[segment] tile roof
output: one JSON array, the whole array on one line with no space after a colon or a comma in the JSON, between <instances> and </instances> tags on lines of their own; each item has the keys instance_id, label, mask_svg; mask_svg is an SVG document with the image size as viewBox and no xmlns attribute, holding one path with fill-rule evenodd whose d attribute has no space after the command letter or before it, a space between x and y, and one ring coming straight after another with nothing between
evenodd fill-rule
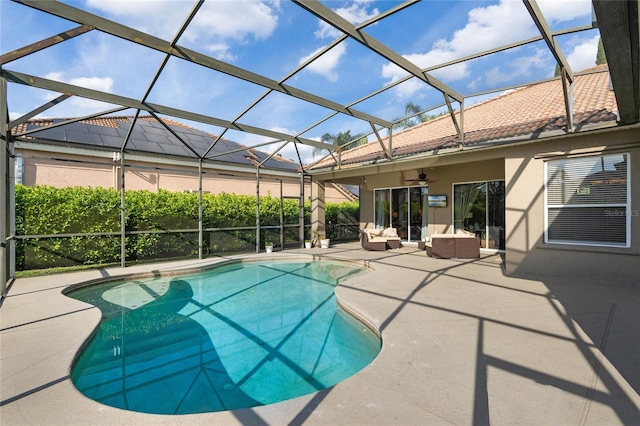
<instances>
[{"instance_id":1,"label":"tile roof","mask_svg":"<svg viewBox=\"0 0 640 426\"><path fill-rule=\"evenodd\" d=\"M49 127L73 119L47 118L30 120L17 126L13 133L18 134L28 130L43 128L22 138L34 141L58 143L69 143L79 146L89 146L117 150L121 148L133 117L127 116L103 116L70 123L55 127ZM126 151L194 158L201 156L209 149L216 136L179 122L166 118L162 119L184 143L179 140L152 116L139 116L126 147ZM269 153L248 147L226 139L220 139L207 155L215 161L254 166L264 161L264 167L273 169L299 170L299 163L275 155L267 160Z\"/></svg>"},{"instance_id":2,"label":"tile roof","mask_svg":"<svg viewBox=\"0 0 640 426\"><path fill-rule=\"evenodd\" d=\"M565 130L566 124L566 113L561 80L552 80L508 91L498 96L465 108L464 113L464 146L515 140L520 138L533 139L544 137L545 132ZM610 89L608 67L605 65L596 67L589 73L576 76L574 82L574 126L578 129L584 126L617 120L617 106L614 92ZM448 148L456 148L459 144L452 118L447 114L393 134L392 139L393 158L408 156ZM342 152L341 161L343 165L368 163L385 159L385 155L377 140ZM329 157L311 167L316 170L337 165L333 158ZM459 122L460 116L458 111L455 118ZM383 141L386 146L389 141L384 137Z\"/></svg>"}]
</instances>

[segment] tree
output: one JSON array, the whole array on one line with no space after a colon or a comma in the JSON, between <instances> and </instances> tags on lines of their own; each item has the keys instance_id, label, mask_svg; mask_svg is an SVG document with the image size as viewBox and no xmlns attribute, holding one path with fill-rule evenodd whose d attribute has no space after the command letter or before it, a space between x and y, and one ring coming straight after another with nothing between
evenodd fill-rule
<instances>
[{"instance_id":1,"label":"tree","mask_svg":"<svg viewBox=\"0 0 640 426\"><path fill-rule=\"evenodd\" d=\"M600 36L598 43L597 53L596 60L596 65L608 64L607 63L607 61L602 41L601 37Z\"/></svg>"},{"instance_id":2,"label":"tree","mask_svg":"<svg viewBox=\"0 0 640 426\"><path fill-rule=\"evenodd\" d=\"M405 116L413 115L413 117L403 119L395 124L394 123L394 128L399 129L405 129L416 125L422 123L426 122L438 117L447 114L444 112L434 115L435 114L419 113L423 108L419 105L415 104L410 100L405 106Z\"/></svg>"},{"instance_id":3,"label":"tree","mask_svg":"<svg viewBox=\"0 0 640 426\"><path fill-rule=\"evenodd\" d=\"M344 132L340 132L336 135L325 133L321 138L322 142L331 144L337 147L341 147L340 149L344 151L360 145L366 144L368 141L366 137L362 134L358 134L354 136L351 135L350 130ZM325 148L315 147L314 146L313 153L314 156L322 152Z\"/></svg>"}]
</instances>

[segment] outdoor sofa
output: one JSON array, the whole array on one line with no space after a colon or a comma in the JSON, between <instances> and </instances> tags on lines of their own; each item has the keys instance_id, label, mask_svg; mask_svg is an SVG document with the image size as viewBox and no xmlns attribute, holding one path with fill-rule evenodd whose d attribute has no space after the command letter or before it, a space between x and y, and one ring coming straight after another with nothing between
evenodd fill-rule
<instances>
[{"instance_id":1,"label":"outdoor sofa","mask_svg":"<svg viewBox=\"0 0 640 426\"><path fill-rule=\"evenodd\" d=\"M361 240L362 248L366 250L383 251L389 249L400 248L400 239L395 228L387 228L385 229L365 229L361 231Z\"/></svg>"},{"instance_id":2,"label":"outdoor sofa","mask_svg":"<svg viewBox=\"0 0 640 426\"><path fill-rule=\"evenodd\" d=\"M480 258L480 239L473 234L463 231L459 231L454 234L435 234L431 236L430 240L426 245L427 255L434 258Z\"/></svg>"}]
</instances>

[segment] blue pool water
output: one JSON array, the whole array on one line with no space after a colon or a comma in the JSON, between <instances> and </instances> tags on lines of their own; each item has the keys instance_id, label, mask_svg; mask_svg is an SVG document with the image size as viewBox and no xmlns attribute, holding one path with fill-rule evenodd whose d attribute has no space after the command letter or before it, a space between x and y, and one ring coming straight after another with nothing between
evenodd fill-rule
<instances>
[{"instance_id":1,"label":"blue pool water","mask_svg":"<svg viewBox=\"0 0 640 426\"><path fill-rule=\"evenodd\" d=\"M183 414L230 410L268 404L311 393L331 386L358 372L375 358L381 347L380 339L367 327L338 307L334 292L336 285L351 276L363 273L365 268L338 262L316 261L312 262L236 263L194 274L105 283L72 291L68 296L91 303L102 310L103 318L94 337L77 359L72 369L72 379L77 388L86 396L107 405L140 412L168 414Z\"/></svg>"}]
</instances>

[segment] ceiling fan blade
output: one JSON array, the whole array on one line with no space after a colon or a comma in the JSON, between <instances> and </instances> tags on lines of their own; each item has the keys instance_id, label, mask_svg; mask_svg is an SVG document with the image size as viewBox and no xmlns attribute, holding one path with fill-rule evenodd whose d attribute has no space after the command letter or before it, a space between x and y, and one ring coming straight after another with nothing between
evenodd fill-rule
<instances>
[{"instance_id":1,"label":"ceiling fan blade","mask_svg":"<svg viewBox=\"0 0 640 426\"><path fill-rule=\"evenodd\" d=\"M437 181L433 179L429 179L422 169L419 174L417 179L406 179L405 182L417 182L421 184L422 185L424 185L428 183L433 183Z\"/></svg>"}]
</instances>

